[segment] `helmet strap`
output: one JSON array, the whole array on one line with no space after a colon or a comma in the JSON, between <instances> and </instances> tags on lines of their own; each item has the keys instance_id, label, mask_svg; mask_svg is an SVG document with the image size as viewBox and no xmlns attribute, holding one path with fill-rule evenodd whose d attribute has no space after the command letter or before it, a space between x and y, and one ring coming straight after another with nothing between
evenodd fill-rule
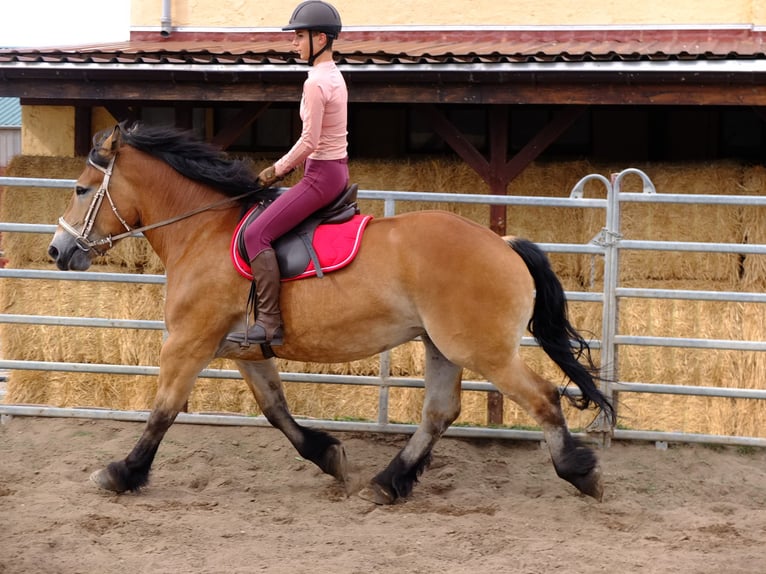
<instances>
[{"instance_id":1,"label":"helmet strap","mask_svg":"<svg viewBox=\"0 0 766 574\"><path fill-rule=\"evenodd\" d=\"M313 66L317 57L324 53L332 44L332 40L326 35L327 40L325 46L316 53L314 53L313 32L309 30L309 49L310 47L308 63L311 66Z\"/></svg>"}]
</instances>

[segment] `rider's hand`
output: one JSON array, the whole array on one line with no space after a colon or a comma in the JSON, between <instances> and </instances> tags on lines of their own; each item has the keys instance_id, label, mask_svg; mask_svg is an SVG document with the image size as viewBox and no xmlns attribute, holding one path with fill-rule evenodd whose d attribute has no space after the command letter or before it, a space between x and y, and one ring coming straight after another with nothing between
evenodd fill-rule
<instances>
[{"instance_id":1,"label":"rider's hand","mask_svg":"<svg viewBox=\"0 0 766 574\"><path fill-rule=\"evenodd\" d=\"M258 180L261 186L268 187L272 185L282 178L276 175L275 165L271 165L260 172L258 176Z\"/></svg>"}]
</instances>

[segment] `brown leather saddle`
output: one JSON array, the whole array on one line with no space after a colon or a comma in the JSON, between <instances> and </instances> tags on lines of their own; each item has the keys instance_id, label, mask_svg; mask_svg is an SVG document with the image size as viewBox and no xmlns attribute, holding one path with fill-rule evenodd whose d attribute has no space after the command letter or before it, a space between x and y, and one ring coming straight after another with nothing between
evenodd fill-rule
<instances>
[{"instance_id":1,"label":"brown leather saddle","mask_svg":"<svg viewBox=\"0 0 766 574\"><path fill-rule=\"evenodd\" d=\"M283 236L274 241L272 245L276 253L282 278L291 278L302 274L311 260L319 278L323 276L319 259L313 245L314 233L319 225L326 224L343 223L360 213L357 203L358 184L352 184L332 203L316 212ZM266 197L254 208L250 211L240 228L239 234L236 240L238 253L246 261L250 261L244 241L244 230L284 191L275 190L266 193Z\"/></svg>"}]
</instances>

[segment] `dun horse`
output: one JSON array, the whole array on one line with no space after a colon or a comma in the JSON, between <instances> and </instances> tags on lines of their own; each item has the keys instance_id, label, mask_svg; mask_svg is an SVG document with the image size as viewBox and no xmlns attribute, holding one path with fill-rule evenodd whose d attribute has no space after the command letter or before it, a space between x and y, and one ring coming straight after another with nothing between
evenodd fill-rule
<instances>
[{"instance_id":1,"label":"dun horse","mask_svg":"<svg viewBox=\"0 0 766 574\"><path fill-rule=\"evenodd\" d=\"M285 327L284 345L273 348L279 358L313 362L341 362L365 358L420 336L425 346L425 396L421 422L416 431L387 467L374 476L359 495L381 505L409 496L421 473L427 468L435 444L460 413L462 368L479 373L527 411L542 428L557 474L585 494L601 499L603 488L596 455L570 435L560 404L559 388L529 369L518 354L521 339L527 327L551 359L582 392L573 401L581 408L600 408L613 424L613 408L598 388L588 345L568 321L563 289L541 250L524 239L503 239L482 226L447 212L425 211L372 220L367 226L357 258L347 267L321 277L284 283L281 297ZM115 492L136 491L147 484L152 463L164 435L188 399L199 372L215 357L233 358L268 421L283 432L301 455L341 482L347 479L346 456L341 442L330 434L298 425L289 411L275 362L257 346L244 348L224 340L228 332L245 329L243 308L250 284L234 270L229 255L231 236L242 214L242 192L257 187L249 166L180 131L140 126L129 129L119 126L99 134L48 251L60 270L86 270L92 259L132 233L141 230L166 267L165 340L161 350L158 390L144 432L127 457L93 473L92 480L101 488Z\"/></svg>"}]
</instances>

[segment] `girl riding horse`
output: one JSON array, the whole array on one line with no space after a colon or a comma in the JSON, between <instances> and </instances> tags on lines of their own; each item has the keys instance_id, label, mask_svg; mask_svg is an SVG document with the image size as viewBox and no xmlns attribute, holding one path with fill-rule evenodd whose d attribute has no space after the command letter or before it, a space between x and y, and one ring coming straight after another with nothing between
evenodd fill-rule
<instances>
[{"instance_id":1,"label":"girl riding horse","mask_svg":"<svg viewBox=\"0 0 766 574\"><path fill-rule=\"evenodd\" d=\"M332 202L346 189L349 179L347 152L347 90L343 77L334 62L331 48L341 29L341 21L337 10L328 3L317 0L310 0L299 4L285 29L294 31L293 45L302 60L306 60L311 68L304 84L300 110L303 126L301 136L288 153L258 175L261 186L270 186L305 162L304 174L300 182L279 196L245 231L245 243L251 266L256 297L255 324L244 331L229 334L226 339L246 347L252 344L282 345L283 341L283 323L280 308L280 272L272 243L316 211Z\"/></svg>"}]
</instances>

